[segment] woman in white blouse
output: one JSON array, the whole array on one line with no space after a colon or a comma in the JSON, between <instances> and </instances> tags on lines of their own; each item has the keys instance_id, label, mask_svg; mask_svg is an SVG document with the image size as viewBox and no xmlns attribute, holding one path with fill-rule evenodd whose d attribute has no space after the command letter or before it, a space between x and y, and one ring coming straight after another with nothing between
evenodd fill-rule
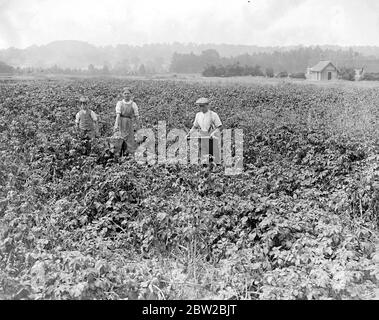
<instances>
[{"instance_id":1,"label":"woman in white blouse","mask_svg":"<svg viewBox=\"0 0 379 320\"><path fill-rule=\"evenodd\" d=\"M116 119L114 127L114 132L119 134L119 135L124 141L121 150L121 155L134 154L136 148L136 144L134 134L134 125L137 121L137 125L139 126L140 117L138 107L136 103L132 99L132 93L130 88L126 87L123 91L123 100L119 101L116 106Z\"/></svg>"}]
</instances>

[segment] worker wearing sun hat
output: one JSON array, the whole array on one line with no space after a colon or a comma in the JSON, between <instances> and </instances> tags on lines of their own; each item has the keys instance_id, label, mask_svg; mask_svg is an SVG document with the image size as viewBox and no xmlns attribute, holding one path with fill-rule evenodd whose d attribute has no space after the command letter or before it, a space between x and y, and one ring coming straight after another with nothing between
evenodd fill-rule
<instances>
[{"instance_id":1,"label":"worker wearing sun hat","mask_svg":"<svg viewBox=\"0 0 379 320\"><path fill-rule=\"evenodd\" d=\"M80 131L83 137L92 138L94 138L97 134L98 136L98 117L95 112L89 109L89 100L86 96L81 96L79 99L79 104L81 109L76 115L76 126Z\"/></svg>"},{"instance_id":2,"label":"worker wearing sun hat","mask_svg":"<svg viewBox=\"0 0 379 320\"><path fill-rule=\"evenodd\" d=\"M214 163L218 164L221 162L220 147L220 133L222 130L222 123L217 113L209 109L210 102L208 98L201 98L196 101L196 104L200 107L200 112L197 113L194 121L193 126L189 133L187 137L188 139L194 132L198 131L202 137L201 142L201 152L203 156L207 152L214 157Z\"/></svg>"}]
</instances>

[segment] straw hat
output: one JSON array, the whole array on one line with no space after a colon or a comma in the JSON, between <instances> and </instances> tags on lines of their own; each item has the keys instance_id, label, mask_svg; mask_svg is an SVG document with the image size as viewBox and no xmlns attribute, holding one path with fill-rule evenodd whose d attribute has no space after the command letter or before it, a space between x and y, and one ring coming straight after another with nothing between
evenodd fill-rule
<instances>
[{"instance_id":1,"label":"straw hat","mask_svg":"<svg viewBox=\"0 0 379 320\"><path fill-rule=\"evenodd\" d=\"M196 103L198 105L205 105L209 104L209 99L205 98L201 98L197 100Z\"/></svg>"}]
</instances>

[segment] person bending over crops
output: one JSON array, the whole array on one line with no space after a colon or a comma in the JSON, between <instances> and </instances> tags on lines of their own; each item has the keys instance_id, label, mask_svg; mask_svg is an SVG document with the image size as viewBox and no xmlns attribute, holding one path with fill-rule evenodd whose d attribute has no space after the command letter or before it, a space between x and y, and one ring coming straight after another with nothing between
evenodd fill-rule
<instances>
[{"instance_id":1,"label":"person bending over crops","mask_svg":"<svg viewBox=\"0 0 379 320\"><path fill-rule=\"evenodd\" d=\"M132 93L130 88L126 87L123 91L123 100L118 102L116 106L116 119L114 127L114 133L117 133L120 138L123 139L121 150L121 155L133 154L136 150L136 145L134 133L134 124L139 128L140 119L139 112L137 104L133 101L132 97Z\"/></svg>"},{"instance_id":2,"label":"person bending over crops","mask_svg":"<svg viewBox=\"0 0 379 320\"><path fill-rule=\"evenodd\" d=\"M89 108L89 99L86 97L81 97L79 100L81 110L76 114L76 128L80 130L80 133L83 138L88 138L92 139L99 135L98 124L98 117L96 113Z\"/></svg>"},{"instance_id":3,"label":"person bending over crops","mask_svg":"<svg viewBox=\"0 0 379 320\"><path fill-rule=\"evenodd\" d=\"M199 98L196 102L200 109L200 111L196 115L193 126L187 136L187 139L190 139L192 134L197 131L200 135L201 139L201 151L202 157L208 154L212 156L214 164L221 164L221 158L219 146L220 134L223 128L222 123L217 113L210 110L209 105L209 99L205 98Z\"/></svg>"}]
</instances>

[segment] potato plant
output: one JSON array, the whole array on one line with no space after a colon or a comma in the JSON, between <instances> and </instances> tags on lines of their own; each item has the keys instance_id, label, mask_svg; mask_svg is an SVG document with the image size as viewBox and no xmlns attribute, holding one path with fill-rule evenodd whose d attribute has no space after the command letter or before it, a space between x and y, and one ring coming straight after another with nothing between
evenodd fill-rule
<instances>
[{"instance_id":1,"label":"potato plant","mask_svg":"<svg viewBox=\"0 0 379 320\"><path fill-rule=\"evenodd\" d=\"M0 87L0 296L7 299L343 299L369 299L377 283L378 269L372 259L375 252L375 231L378 226L379 192L378 140L379 94L375 89L329 88L289 85L223 85L162 81L96 80L1 82ZM244 172L237 176L226 176L222 168L209 169L201 166L165 165L145 165L112 157L103 139L112 135L115 105L121 88L127 85L133 88L144 127L156 129L158 121L165 120L169 128L189 128L197 111L194 101L201 96L209 96L225 127L244 129ZM101 138L90 144L79 139L74 129L74 118L78 108L75 100L82 93L90 96L92 109L100 115Z\"/></svg>"}]
</instances>

